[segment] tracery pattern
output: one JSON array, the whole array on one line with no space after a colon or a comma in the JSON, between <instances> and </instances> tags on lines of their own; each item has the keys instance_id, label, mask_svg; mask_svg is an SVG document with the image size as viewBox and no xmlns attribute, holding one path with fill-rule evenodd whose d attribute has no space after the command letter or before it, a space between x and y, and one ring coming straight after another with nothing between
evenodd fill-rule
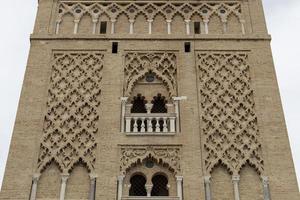
<instances>
[{"instance_id":1,"label":"tracery pattern","mask_svg":"<svg viewBox=\"0 0 300 200\"><path fill-rule=\"evenodd\" d=\"M253 93L250 82L251 82L249 68L247 63L248 57L246 53L226 52L213 53L207 52L197 53L197 64L200 87L199 93L200 97L202 127L202 131L204 136L204 140L205 165L207 173L210 173L215 166L220 163L227 167L230 172L237 175L241 169L247 162L254 167L261 174L263 171L263 160L261 150L261 145L259 139L259 133L255 108Z\"/></svg>"},{"instance_id":2,"label":"tracery pattern","mask_svg":"<svg viewBox=\"0 0 300 200\"><path fill-rule=\"evenodd\" d=\"M133 146L121 146L121 150L120 169L121 173L125 175L127 171L131 168L130 167L135 165L147 158L152 158L156 160L159 164L163 164L164 166L168 166L170 170L174 172L176 174L180 174L181 172L181 168L180 164L181 156L180 152L181 147L179 146L171 146L167 145L159 146L154 145L150 146L141 146L135 145L137 146L131 145Z\"/></svg>"},{"instance_id":3,"label":"tracery pattern","mask_svg":"<svg viewBox=\"0 0 300 200\"><path fill-rule=\"evenodd\" d=\"M171 52L144 52L146 53L140 52L128 52L125 56L125 86L124 90L125 96L130 96L133 88L136 82L145 76L150 71L155 74L159 78L160 78L167 87L170 97L176 96L176 90L177 86L176 79L177 70L176 61L176 57L175 53Z\"/></svg>"},{"instance_id":4,"label":"tracery pattern","mask_svg":"<svg viewBox=\"0 0 300 200\"><path fill-rule=\"evenodd\" d=\"M83 52L66 52L58 52L54 53L51 78L48 92L47 113L45 117L42 141L40 147L40 153L38 161L38 169L40 173L49 163L53 161L57 163L63 173L68 173L76 163L80 161L86 164L89 171L93 171L96 157L95 153L97 145L95 139L95 135L99 131L96 126L99 119L99 112L103 62L103 53L89 51Z\"/></svg>"},{"instance_id":5,"label":"tracery pattern","mask_svg":"<svg viewBox=\"0 0 300 200\"><path fill-rule=\"evenodd\" d=\"M240 21L243 20L241 6L241 2L235 1L206 1L184 2L177 1L153 2L142 1L140 2L125 2L103 1L88 2L80 1L61 1L59 4L57 22L61 22L66 14L70 14L79 22L82 17L87 13L93 21L97 21L101 15L105 15L109 17L111 21L116 21L121 14L125 14L129 20L135 20L139 15L143 15L149 20L153 20L157 15L161 14L167 20L172 20L176 15L180 15L186 20L190 20L193 15L199 15L204 20L209 20L213 15L217 15L221 21L226 21L230 15L235 15Z\"/></svg>"}]
</instances>

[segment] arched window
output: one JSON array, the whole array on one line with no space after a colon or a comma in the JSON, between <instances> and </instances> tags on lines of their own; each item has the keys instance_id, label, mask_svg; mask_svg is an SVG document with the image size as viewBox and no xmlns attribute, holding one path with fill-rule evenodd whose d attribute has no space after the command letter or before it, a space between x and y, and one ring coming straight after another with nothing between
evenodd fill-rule
<instances>
[{"instance_id":1,"label":"arched window","mask_svg":"<svg viewBox=\"0 0 300 200\"><path fill-rule=\"evenodd\" d=\"M159 93L158 92L157 96L153 97L153 98L152 102L153 106L151 110L151 113L167 113L166 102L167 104L167 102L164 96L163 96Z\"/></svg>"},{"instance_id":2,"label":"arched window","mask_svg":"<svg viewBox=\"0 0 300 200\"><path fill-rule=\"evenodd\" d=\"M145 97L140 94L138 94L138 95L134 97L132 102L133 106L132 105L131 113L147 113L146 106L145 106L147 102L145 99Z\"/></svg>"},{"instance_id":3,"label":"arched window","mask_svg":"<svg viewBox=\"0 0 300 200\"><path fill-rule=\"evenodd\" d=\"M151 192L151 196L169 196L169 192L167 187L168 181L168 180L164 175L158 174L160 175L155 175L152 179L153 187Z\"/></svg>"},{"instance_id":4,"label":"arched window","mask_svg":"<svg viewBox=\"0 0 300 200\"><path fill-rule=\"evenodd\" d=\"M146 182L146 178L142 175L135 175L131 177L130 182L131 186L129 192L129 196L147 196L147 192L145 186Z\"/></svg>"}]
</instances>

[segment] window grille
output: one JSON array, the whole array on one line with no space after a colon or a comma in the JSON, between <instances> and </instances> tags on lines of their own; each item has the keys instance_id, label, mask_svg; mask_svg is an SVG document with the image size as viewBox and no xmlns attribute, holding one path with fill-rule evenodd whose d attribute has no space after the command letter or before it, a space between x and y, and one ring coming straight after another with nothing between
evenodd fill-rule
<instances>
[{"instance_id":1,"label":"window grille","mask_svg":"<svg viewBox=\"0 0 300 200\"><path fill-rule=\"evenodd\" d=\"M151 110L151 113L167 113L167 110L166 105L167 101L166 101L164 96L161 96L160 92L157 96L153 97L153 98L152 102L153 106Z\"/></svg>"},{"instance_id":2,"label":"window grille","mask_svg":"<svg viewBox=\"0 0 300 200\"><path fill-rule=\"evenodd\" d=\"M132 105L131 113L147 113L146 106L144 105L148 102L146 101L144 96L141 96L141 94L138 94L138 95L134 97L132 102L133 106Z\"/></svg>"}]
</instances>

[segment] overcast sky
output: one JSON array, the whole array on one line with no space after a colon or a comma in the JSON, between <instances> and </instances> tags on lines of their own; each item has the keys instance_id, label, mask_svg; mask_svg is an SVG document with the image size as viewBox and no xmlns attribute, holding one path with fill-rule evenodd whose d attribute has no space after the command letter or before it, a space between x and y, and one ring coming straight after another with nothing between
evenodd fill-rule
<instances>
[{"instance_id":1,"label":"overcast sky","mask_svg":"<svg viewBox=\"0 0 300 200\"><path fill-rule=\"evenodd\" d=\"M0 188L2 182L10 141L12 132L23 79L29 48L29 36L32 31L34 23L37 6L37 0L10 0L1 2L1 8L0 17L1 21L0 42L0 56L1 60L0 67L0 92L1 96L0 101ZM265 11L268 25L269 31L273 38L272 45L277 74L285 113L294 160L298 176L300 182L300 135L298 126L300 122L300 31L300 0L264 0Z\"/></svg>"}]
</instances>

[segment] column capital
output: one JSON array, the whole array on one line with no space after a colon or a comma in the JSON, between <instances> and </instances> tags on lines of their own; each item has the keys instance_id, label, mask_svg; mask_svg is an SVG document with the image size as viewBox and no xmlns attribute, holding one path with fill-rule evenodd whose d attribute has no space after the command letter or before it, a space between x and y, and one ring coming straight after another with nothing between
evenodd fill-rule
<instances>
[{"instance_id":1,"label":"column capital","mask_svg":"<svg viewBox=\"0 0 300 200\"><path fill-rule=\"evenodd\" d=\"M187 96L183 96L179 97L172 97L173 101L178 101L187 100Z\"/></svg>"},{"instance_id":2,"label":"column capital","mask_svg":"<svg viewBox=\"0 0 300 200\"><path fill-rule=\"evenodd\" d=\"M203 20L204 23L208 23L210 21L208 18L206 19Z\"/></svg>"},{"instance_id":3,"label":"column capital","mask_svg":"<svg viewBox=\"0 0 300 200\"><path fill-rule=\"evenodd\" d=\"M90 173L89 176L91 180L98 178L98 175L95 173Z\"/></svg>"},{"instance_id":4,"label":"column capital","mask_svg":"<svg viewBox=\"0 0 300 200\"><path fill-rule=\"evenodd\" d=\"M39 179L41 175L40 173L34 173L32 177L33 182L37 182Z\"/></svg>"},{"instance_id":5,"label":"column capital","mask_svg":"<svg viewBox=\"0 0 300 200\"><path fill-rule=\"evenodd\" d=\"M74 23L79 23L80 21L80 19L74 19Z\"/></svg>"},{"instance_id":6,"label":"column capital","mask_svg":"<svg viewBox=\"0 0 300 200\"><path fill-rule=\"evenodd\" d=\"M147 22L152 23L153 21L153 19L148 19Z\"/></svg>"},{"instance_id":7,"label":"column capital","mask_svg":"<svg viewBox=\"0 0 300 200\"><path fill-rule=\"evenodd\" d=\"M232 181L235 182L241 181L240 180L240 176L238 175L233 175L232 177Z\"/></svg>"},{"instance_id":8,"label":"column capital","mask_svg":"<svg viewBox=\"0 0 300 200\"><path fill-rule=\"evenodd\" d=\"M204 183L210 183L211 181L211 176L206 176L202 177L204 178Z\"/></svg>"},{"instance_id":9,"label":"column capital","mask_svg":"<svg viewBox=\"0 0 300 200\"><path fill-rule=\"evenodd\" d=\"M264 185L268 185L269 183L269 178L266 176L261 176L261 177L263 184Z\"/></svg>"},{"instance_id":10,"label":"column capital","mask_svg":"<svg viewBox=\"0 0 300 200\"><path fill-rule=\"evenodd\" d=\"M111 19L110 21L113 23L117 22L116 21L116 19Z\"/></svg>"},{"instance_id":11,"label":"column capital","mask_svg":"<svg viewBox=\"0 0 300 200\"><path fill-rule=\"evenodd\" d=\"M129 97L120 97L120 99L122 103L126 103L127 102Z\"/></svg>"},{"instance_id":12,"label":"column capital","mask_svg":"<svg viewBox=\"0 0 300 200\"><path fill-rule=\"evenodd\" d=\"M64 174L61 174L61 178L62 182L66 182L68 179L70 175L66 173L62 173Z\"/></svg>"},{"instance_id":13,"label":"column capital","mask_svg":"<svg viewBox=\"0 0 300 200\"><path fill-rule=\"evenodd\" d=\"M167 23L171 23L172 21L172 19L167 19L166 21Z\"/></svg>"},{"instance_id":14,"label":"column capital","mask_svg":"<svg viewBox=\"0 0 300 200\"><path fill-rule=\"evenodd\" d=\"M117 177L118 181L123 181L125 177L124 175L120 175Z\"/></svg>"},{"instance_id":15,"label":"column capital","mask_svg":"<svg viewBox=\"0 0 300 200\"><path fill-rule=\"evenodd\" d=\"M190 19L186 19L184 20L186 23L190 23L192 21Z\"/></svg>"},{"instance_id":16,"label":"column capital","mask_svg":"<svg viewBox=\"0 0 300 200\"><path fill-rule=\"evenodd\" d=\"M244 23L247 22L243 19L240 19L239 21L240 23Z\"/></svg>"},{"instance_id":17,"label":"column capital","mask_svg":"<svg viewBox=\"0 0 300 200\"><path fill-rule=\"evenodd\" d=\"M129 19L130 24L131 23L134 23L136 21L133 19Z\"/></svg>"},{"instance_id":18,"label":"column capital","mask_svg":"<svg viewBox=\"0 0 300 200\"><path fill-rule=\"evenodd\" d=\"M184 181L183 180L183 176L176 176L176 180L180 182Z\"/></svg>"}]
</instances>

